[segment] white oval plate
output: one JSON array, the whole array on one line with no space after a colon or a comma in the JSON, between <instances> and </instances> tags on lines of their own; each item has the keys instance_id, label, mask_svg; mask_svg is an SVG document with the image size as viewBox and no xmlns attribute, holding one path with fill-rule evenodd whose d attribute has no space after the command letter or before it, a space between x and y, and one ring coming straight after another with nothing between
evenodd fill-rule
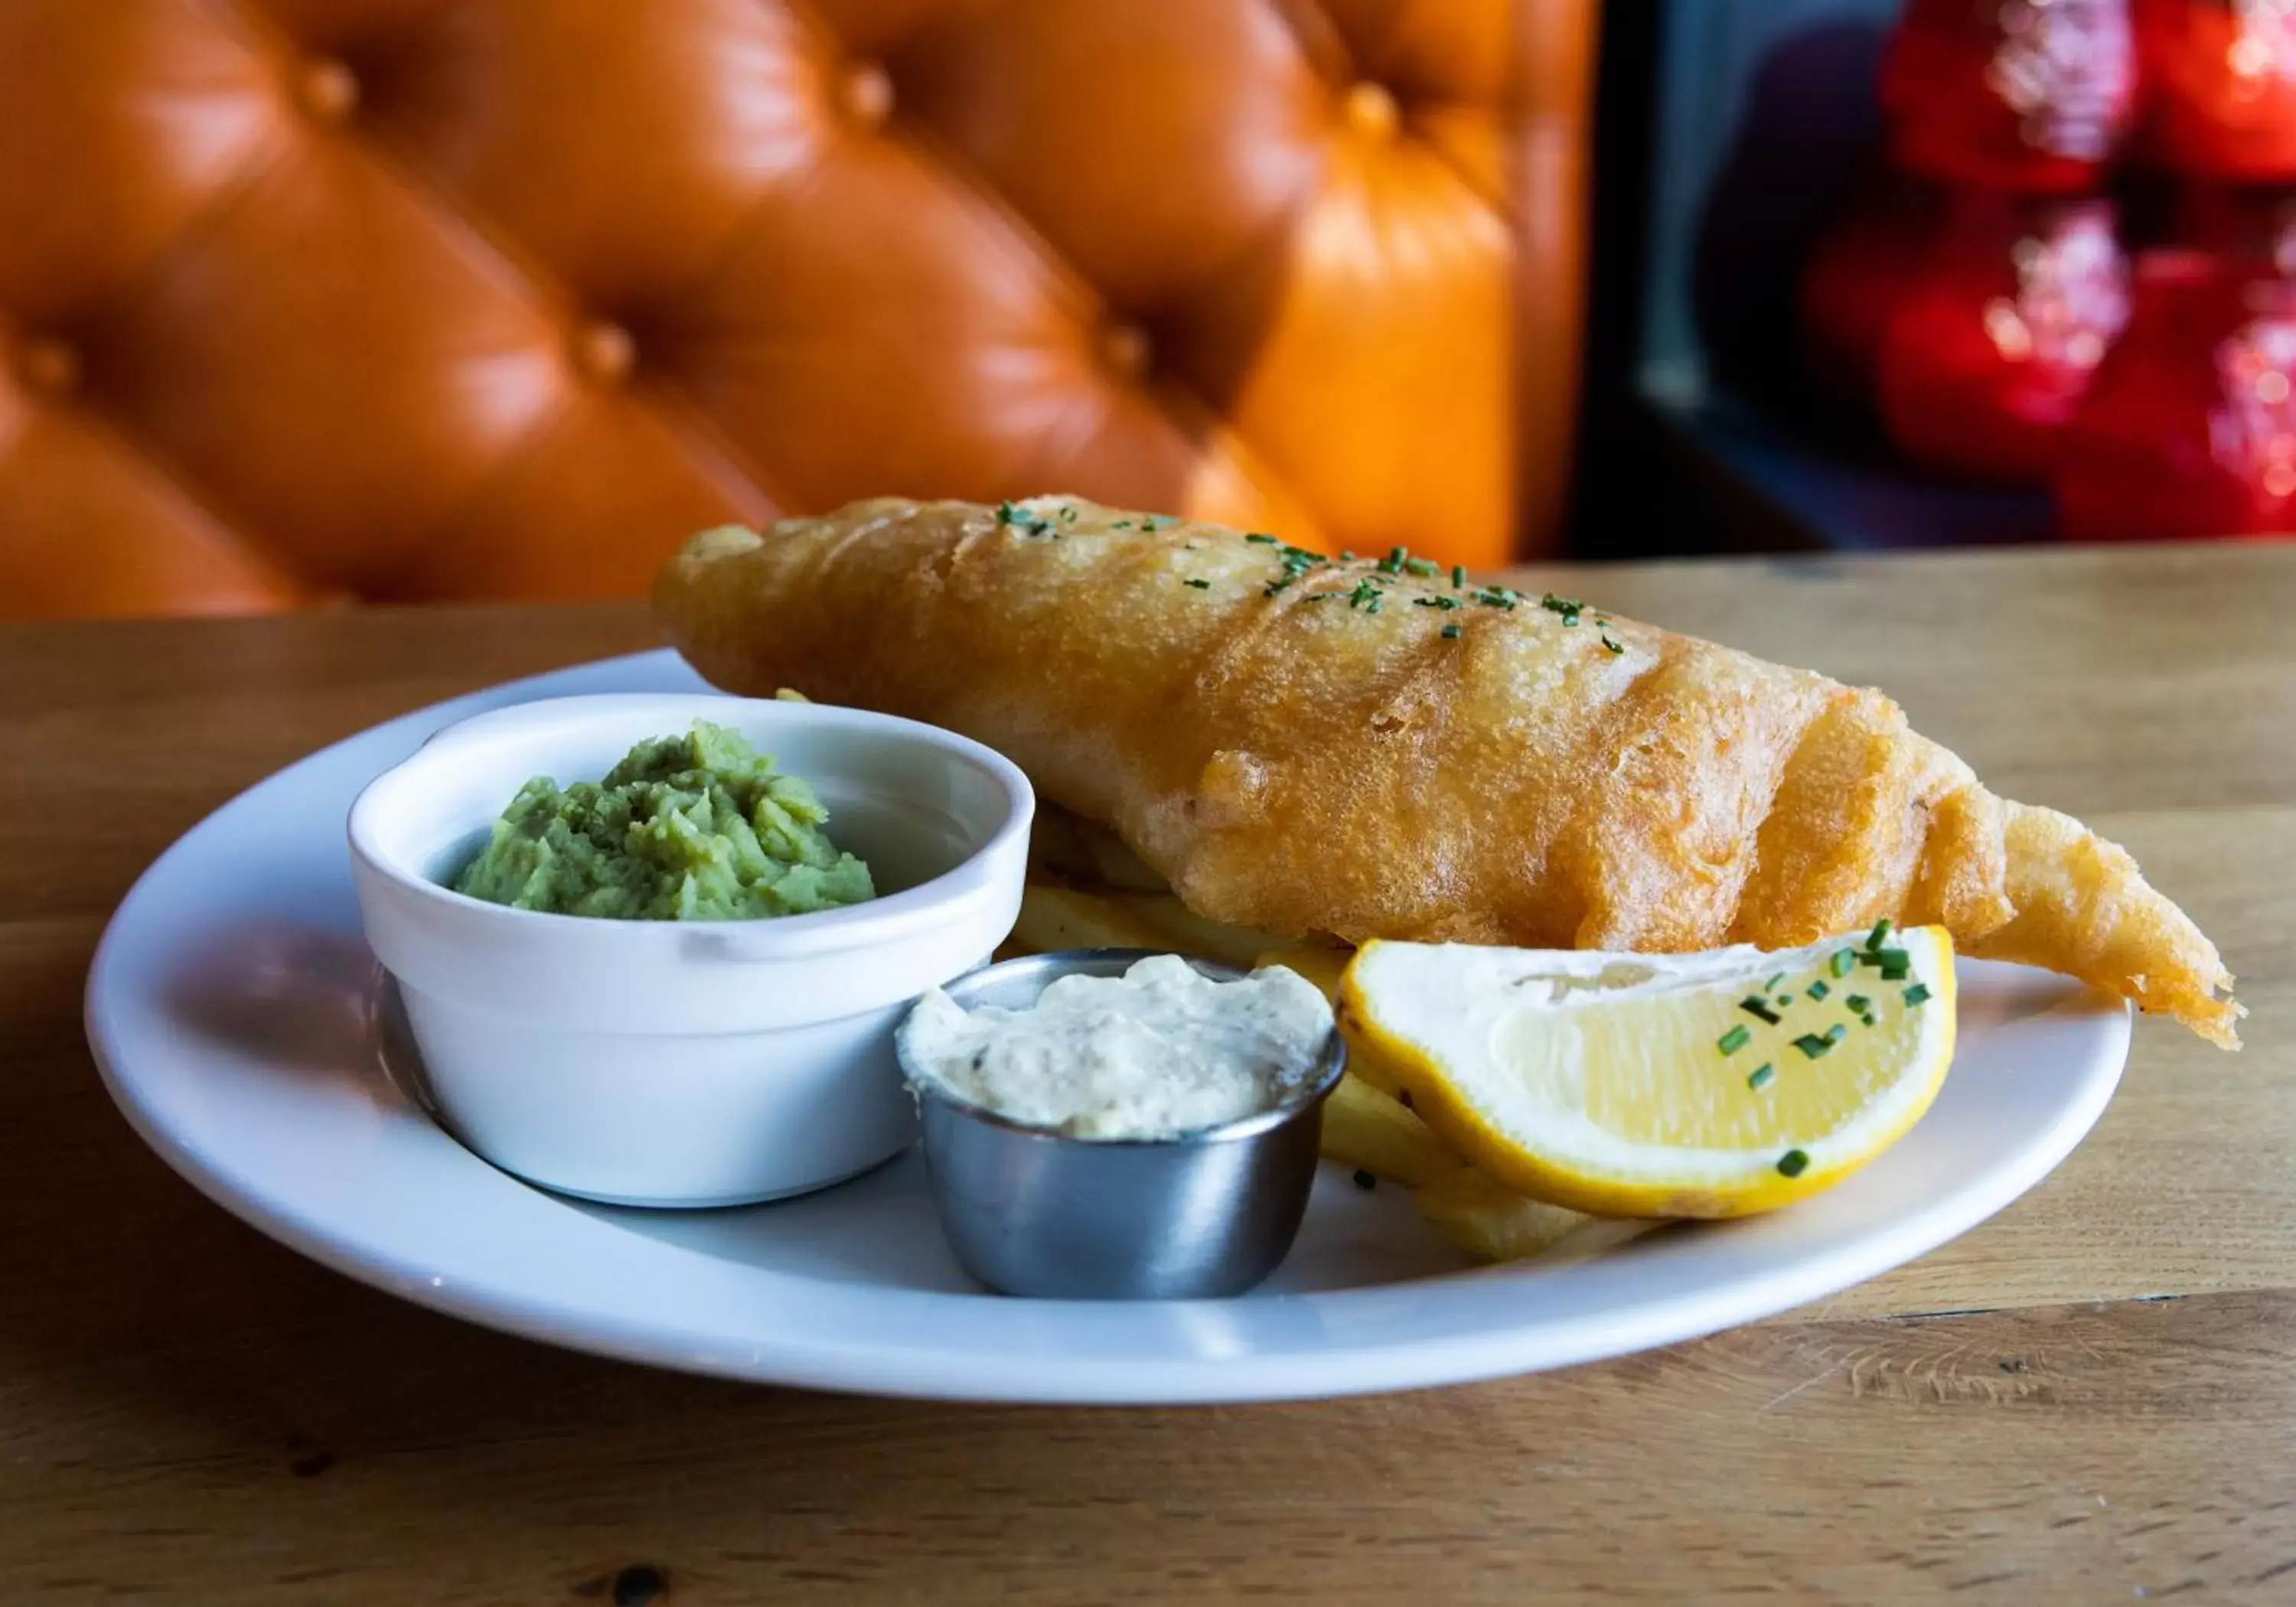
<instances>
[{"instance_id":1,"label":"white oval plate","mask_svg":"<svg viewBox=\"0 0 2296 1607\"><path fill-rule=\"evenodd\" d=\"M342 824L356 791L442 726L492 706L574 693L694 690L701 683L674 654L657 652L512 684L401 717L309 757L246 792L187 834L144 874L116 914L93 965L86 996L87 1035L114 1098L145 1141L197 1187L253 1226L327 1266L421 1304L538 1340L655 1365L786 1384L917 1397L1047 1402L1201 1402L1308 1397L1441 1384L1584 1362L1691 1338L1812 1300L1915 1258L1996 1213L2051 1170L2093 1126L2116 1086L2130 1037L2127 1007L2045 972L1964 961L1958 1059L1932 1111L1906 1140L1834 1192L1766 1218L1643 1232L1602 1224L1534 1263L1471 1268L1418 1219L1400 1190L1364 1193L1327 1162L1298 1246L1274 1281L1248 1297L1223 1301L1092 1304L999 1299L968 1283L943 1248L914 1152L857 1182L798 1201L714 1212L652 1212L576 1204L497 1172L432 1124L381 1068L369 1021L376 967L360 935Z\"/></svg>"}]
</instances>

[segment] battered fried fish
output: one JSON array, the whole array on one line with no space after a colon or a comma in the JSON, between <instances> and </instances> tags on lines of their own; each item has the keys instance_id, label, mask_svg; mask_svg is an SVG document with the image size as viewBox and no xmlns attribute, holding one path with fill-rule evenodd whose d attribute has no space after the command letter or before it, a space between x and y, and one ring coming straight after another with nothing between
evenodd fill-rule
<instances>
[{"instance_id":1,"label":"battered fried fish","mask_svg":"<svg viewBox=\"0 0 2296 1607\"><path fill-rule=\"evenodd\" d=\"M881 499L756 533L730 528L700 535L659 576L655 603L678 648L714 684L756 695L790 685L816 698L916 717L988 741L1022 766L1045 798L1114 830L1201 916L1268 932L1676 952L1739 942L1789 947L1877 921L1945 924L1964 953L2034 963L2077 976L2236 1047L2233 976L2195 924L2144 881L2128 854L2062 814L1997 799L1955 754L1915 734L1885 696L1554 598L1521 597L1400 560L1334 563L1262 537L1049 496L1001 507Z\"/></svg>"}]
</instances>

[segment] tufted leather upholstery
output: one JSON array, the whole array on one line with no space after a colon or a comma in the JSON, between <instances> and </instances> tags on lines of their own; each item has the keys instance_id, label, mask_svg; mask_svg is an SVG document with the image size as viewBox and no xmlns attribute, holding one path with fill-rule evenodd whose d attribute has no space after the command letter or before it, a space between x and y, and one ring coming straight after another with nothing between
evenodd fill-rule
<instances>
[{"instance_id":1,"label":"tufted leather upholstery","mask_svg":"<svg viewBox=\"0 0 2296 1607\"><path fill-rule=\"evenodd\" d=\"M1489 562L1544 540L1556 512L1575 393L1591 0L0 0L0 616L259 610L320 600L631 594L690 529L891 492L995 498L1054 488L1280 530L1295 540Z\"/></svg>"}]
</instances>

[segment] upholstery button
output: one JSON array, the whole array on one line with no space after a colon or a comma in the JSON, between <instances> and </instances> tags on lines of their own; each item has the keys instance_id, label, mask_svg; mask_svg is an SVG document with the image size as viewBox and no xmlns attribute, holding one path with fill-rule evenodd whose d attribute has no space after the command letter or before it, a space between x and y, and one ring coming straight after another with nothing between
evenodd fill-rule
<instances>
[{"instance_id":1,"label":"upholstery button","mask_svg":"<svg viewBox=\"0 0 2296 1607\"><path fill-rule=\"evenodd\" d=\"M883 69L873 63L861 63L849 70L842 81L839 95L846 115L856 124L871 128L882 126L890 115L894 99L893 83Z\"/></svg>"},{"instance_id":2,"label":"upholstery button","mask_svg":"<svg viewBox=\"0 0 2296 1607\"><path fill-rule=\"evenodd\" d=\"M19 351L17 368L23 382L32 391L53 397L66 396L78 388L83 367L78 353L70 346L55 339L37 338L27 341Z\"/></svg>"},{"instance_id":3,"label":"upholstery button","mask_svg":"<svg viewBox=\"0 0 2296 1607\"><path fill-rule=\"evenodd\" d=\"M1343 98L1343 113L1348 123L1362 134L1382 139L1393 135L1401 119L1395 97L1384 86L1367 80L1350 85Z\"/></svg>"},{"instance_id":4,"label":"upholstery button","mask_svg":"<svg viewBox=\"0 0 2296 1607\"><path fill-rule=\"evenodd\" d=\"M1102 338L1102 357L1106 365L1126 379L1137 379L1146 372L1152 359L1152 347L1148 332L1134 324L1117 324L1108 326Z\"/></svg>"},{"instance_id":5,"label":"upholstery button","mask_svg":"<svg viewBox=\"0 0 2296 1607\"><path fill-rule=\"evenodd\" d=\"M577 370L592 381L603 384L615 384L627 376L636 363L635 343L626 329L611 322L599 321L586 324L576 332L572 343L572 360Z\"/></svg>"},{"instance_id":6,"label":"upholstery button","mask_svg":"<svg viewBox=\"0 0 2296 1607\"><path fill-rule=\"evenodd\" d=\"M349 68L340 61L323 58L306 64L297 88L298 100L308 114L324 123L341 122L357 108L360 94L359 82Z\"/></svg>"}]
</instances>

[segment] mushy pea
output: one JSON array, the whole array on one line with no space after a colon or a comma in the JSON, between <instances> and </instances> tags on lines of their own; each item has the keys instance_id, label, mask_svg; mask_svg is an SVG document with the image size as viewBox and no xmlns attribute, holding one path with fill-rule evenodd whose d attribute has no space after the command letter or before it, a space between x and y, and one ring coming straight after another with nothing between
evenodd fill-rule
<instances>
[{"instance_id":1,"label":"mushy pea","mask_svg":"<svg viewBox=\"0 0 2296 1607\"><path fill-rule=\"evenodd\" d=\"M689 734L640 742L600 783L580 782L562 789L549 776L529 780L494 824L489 843L452 883L457 892L520 909L616 919L705 921L758 919L819 911L864 902L875 896L866 864L836 848L822 829L828 814L806 782L780 772L735 732L698 720Z\"/></svg>"}]
</instances>

